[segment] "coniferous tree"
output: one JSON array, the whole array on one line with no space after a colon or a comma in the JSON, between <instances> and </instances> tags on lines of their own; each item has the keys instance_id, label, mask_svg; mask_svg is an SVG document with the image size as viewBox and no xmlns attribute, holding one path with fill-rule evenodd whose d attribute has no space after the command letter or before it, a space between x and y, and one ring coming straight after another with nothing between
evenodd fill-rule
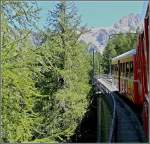
<instances>
[{"instance_id":1,"label":"coniferous tree","mask_svg":"<svg viewBox=\"0 0 150 144\"><path fill-rule=\"evenodd\" d=\"M37 86L41 92L41 89L45 97L40 100L41 107L41 111L39 111L43 116L42 125L38 125L38 130L43 133L37 133L38 137L44 140L47 136L51 140L63 141L73 134L78 122L80 121L85 111L88 104L88 95L90 88L89 82L90 62L88 53L85 45L81 44L78 40L79 36L84 32L80 31L79 18L72 4L65 1L60 1L56 6L55 10L50 12L49 21L49 28L47 31L47 42L43 45L44 49L42 50L43 60L46 56L52 67L52 69L42 71L40 79ZM45 82L43 87L43 81ZM39 105L39 103L36 104ZM34 141L40 141L39 140Z\"/></svg>"},{"instance_id":2,"label":"coniferous tree","mask_svg":"<svg viewBox=\"0 0 150 144\"><path fill-rule=\"evenodd\" d=\"M24 2L20 2L2 1L2 5L1 14L2 21L1 26L2 26L1 33L2 47L1 51L2 77L2 133L2 142L19 142L30 141L32 138L32 130L36 117L32 110L33 105L35 97L39 95L34 85L33 77L33 71L34 71L33 67L36 57L35 53L29 48L32 46L28 38L30 31L25 29L26 28L22 23L23 20L27 19L29 20L27 24L29 27L30 20L37 8L31 6ZM20 30L16 28L16 21L19 28L24 27L24 29ZM32 15L28 14L32 11Z\"/></svg>"},{"instance_id":3,"label":"coniferous tree","mask_svg":"<svg viewBox=\"0 0 150 144\"><path fill-rule=\"evenodd\" d=\"M38 13L38 9L34 7L34 3L20 2L2 1L2 8L2 65L3 69L2 74L3 80L2 87L3 91L2 104L2 114L3 142L47 142L64 141L70 137L73 134L76 127L85 113L87 107L90 87L89 81L90 79L89 74L91 70L90 61L90 57L87 51L87 46L79 42L78 40L81 34L85 32L85 28L80 28L80 20L73 5L64 1L59 2L56 6L55 11L51 12L49 23L49 27L46 32L39 32L39 39L43 38L39 45L32 45L30 37L32 28L35 27L35 21Z\"/></svg>"}]
</instances>

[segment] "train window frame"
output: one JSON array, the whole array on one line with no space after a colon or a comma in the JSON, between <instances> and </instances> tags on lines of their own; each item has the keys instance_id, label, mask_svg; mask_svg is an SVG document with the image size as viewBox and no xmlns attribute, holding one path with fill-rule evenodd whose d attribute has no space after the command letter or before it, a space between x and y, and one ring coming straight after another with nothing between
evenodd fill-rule
<instances>
[{"instance_id":1,"label":"train window frame","mask_svg":"<svg viewBox=\"0 0 150 144\"><path fill-rule=\"evenodd\" d=\"M115 71L114 75L116 75L117 71L117 67L115 63Z\"/></svg>"},{"instance_id":2,"label":"train window frame","mask_svg":"<svg viewBox=\"0 0 150 144\"><path fill-rule=\"evenodd\" d=\"M120 63L120 74L122 77L123 73L122 74L123 71L123 65L124 64Z\"/></svg>"},{"instance_id":3,"label":"train window frame","mask_svg":"<svg viewBox=\"0 0 150 144\"><path fill-rule=\"evenodd\" d=\"M126 62L124 62L124 77L126 77Z\"/></svg>"},{"instance_id":4,"label":"train window frame","mask_svg":"<svg viewBox=\"0 0 150 144\"><path fill-rule=\"evenodd\" d=\"M129 62L126 62L126 71L125 76L128 77L129 77L130 71L130 67Z\"/></svg>"},{"instance_id":5,"label":"train window frame","mask_svg":"<svg viewBox=\"0 0 150 144\"><path fill-rule=\"evenodd\" d=\"M116 77L118 74L118 64L116 64Z\"/></svg>"},{"instance_id":6,"label":"train window frame","mask_svg":"<svg viewBox=\"0 0 150 144\"><path fill-rule=\"evenodd\" d=\"M124 76L124 63L122 63L122 76Z\"/></svg>"},{"instance_id":7,"label":"train window frame","mask_svg":"<svg viewBox=\"0 0 150 144\"><path fill-rule=\"evenodd\" d=\"M123 61L122 66L122 77L124 77L125 69L125 63Z\"/></svg>"},{"instance_id":8,"label":"train window frame","mask_svg":"<svg viewBox=\"0 0 150 144\"><path fill-rule=\"evenodd\" d=\"M133 61L130 61L130 78L134 79L133 78L134 74L134 70Z\"/></svg>"}]
</instances>

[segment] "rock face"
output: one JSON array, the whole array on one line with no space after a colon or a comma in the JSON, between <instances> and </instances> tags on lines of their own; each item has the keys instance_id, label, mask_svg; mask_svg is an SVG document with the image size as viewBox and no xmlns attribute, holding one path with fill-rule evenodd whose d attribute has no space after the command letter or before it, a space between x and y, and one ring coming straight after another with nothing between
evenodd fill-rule
<instances>
[{"instance_id":1,"label":"rock face","mask_svg":"<svg viewBox=\"0 0 150 144\"><path fill-rule=\"evenodd\" d=\"M131 13L127 16L122 17L118 22L114 23L115 24L111 27L107 28L96 28L89 30L91 31L85 34L80 37L80 41L82 41L89 45L89 51L93 51L93 48L95 51L102 52L106 46L110 35L118 33L137 32L136 31L137 28L142 28L142 22L140 20L140 16Z\"/></svg>"}]
</instances>

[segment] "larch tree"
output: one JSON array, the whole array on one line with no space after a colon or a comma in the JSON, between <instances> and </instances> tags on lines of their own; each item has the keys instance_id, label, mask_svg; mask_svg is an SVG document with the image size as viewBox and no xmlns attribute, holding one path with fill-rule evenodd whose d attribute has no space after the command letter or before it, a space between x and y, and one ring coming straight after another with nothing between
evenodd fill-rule
<instances>
[{"instance_id":1,"label":"larch tree","mask_svg":"<svg viewBox=\"0 0 150 144\"><path fill-rule=\"evenodd\" d=\"M81 29L80 24L80 18L77 14L77 12L73 3L64 1L59 1L56 6L55 9L49 12L47 34L47 40L45 44L44 43L41 50L42 52L42 57L43 59L47 58L47 65L49 69L41 71L41 76L37 85L38 89L45 95L36 105L41 105L41 110L37 111L37 112L42 114L43 118L42 123L37 126L39 133L35 133L38 135L39 139L35 139L35 141L43 141L47 138L52 141L64 141L68 139L74 132L78 124L82 118L86 110L88 103L88 99L90 88L89 79L90 81L89 73L91 69L90 63L89 56L86 45L79 43L79 36L85 32L85 27ZM46 83L43 86L43 81Z\"/></svg>"},{"instance_id":2,"label":"larch tree","mask_svg":"<svg viewBox=\"0 0 150 144\"><path fill-rule=\"evenodd\" d=\"M35 22L32 21L33 17L36 18L38 10L33 3L33 5L25 2L1 1L1 14L2 18L1 29L1 51L2 77L2 142L21 142L30 141L32 138L32 131L36 116L33 112L32 109L35 97L39 95L34 85L33 77L33 65L36 59L35 60L36 55L34 53L31 49L32 45L28 37L30 33L30 30L26 28L30 26Z\"/></svg>"}]
</instances>

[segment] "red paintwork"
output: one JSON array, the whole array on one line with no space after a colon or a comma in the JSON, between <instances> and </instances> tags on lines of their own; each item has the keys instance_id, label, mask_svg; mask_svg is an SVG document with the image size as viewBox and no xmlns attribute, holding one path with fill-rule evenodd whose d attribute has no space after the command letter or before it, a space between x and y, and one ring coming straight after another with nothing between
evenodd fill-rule
<instances>
[{"instance_id":1,"label":"red paintwork","mask_svg":"<svg viewBox=\"0 0 150 144\"><path fill-rule=\"evenodd\" d=\"M148 134L149 130L149 122L148 124L149 117L148 117L149 115L148 110L149 102L146 100L149 99L148 96L148 91L149 75L149 28L148 30L149 24L149 14L148 17L145 18L144 23L144 31L145 39L144 43L145 41L144 52L144 56L145 60L144 58L145 65L144 70L145 70L144 73L145 71L144 76L144 81L143 85L145 85L144 93L145 95L143 96L145 96L143 107L144 107L143 110L143 120L145 133L148 138L149 132Z\"/></svg>"},{"instance_id":2,"label":"red paintwork","mask_svg":"<svg viewBox=\"0 0 150 144\"><path fill-rule=\"evenodd\" d=\"M148 138L148 116L148 108L149 104L148 99L148 84L150 83L149 80L149 14L147 14L144 20L144 30L142 33L138 34L137 41L136 53L137 54L133 55L133 59L131 61L133 60L133 66L134 80L132 85L133 89L133 95L132 100L134 104L139 105L143 107L141 115L143 119L143 126L145 133L145 134L147 137ZM127 96L131 95L131 89L129 89L128 82L128 81L120 79L120 61L118 61L118 67L119 65L118 72L118 81L117 85L119 92L126 95Z\"/></svg>"},{"instance_id":3,"label":"red paintwork","mask_svg":"<svg viewBox=\"0 0 150 144\"><path fill-rule=\"evenodd\" d=\"M146 136L148 137L148 102L146 98L147 96L148 98L148 79L149 75L148 74L149 66L148 55L149 50L148 41L148 34L147 30L148 26L148 22L145 20L145 28L143 33L139 34L138 38L136 54L134 66L134 80L138 80L139 81L138 83L134 83L134 103L143 106L143 111L141 115L142 115L143 121L143 125Z\"/></svg>"},{"instance_id":4,"label":"red paintwork","mask_svg":"<svg viewBox=\"0 0 150 144\"><path fill-rule=\"evenodd\" d=\"M144 30L140 35L139 33L137 45L136 56L134 59L134 80L138 80L139 81L138 85L137 83L134 83L134 100L135 104L138 104L143 105L143 110L142 115L143 121L143 125L146 136L148 137L148 106L149 104L147 100L148 98L148 92L149 68L149 28L148 30L149 24L149 16L147 16L144 21Z\"/></svg>"},{"instance_id":5,"label":"red paintwork","mask_svg":"<svg viewBox=\"0 0 150 144\"><path fill-rule=\"evenodd\" d=\"M134 94L133 95L133 99L136 105L137 104L139 103L139 98L138 100L139 95L138 82L137 84L138 78L138 70L137 72L138 66L138 59L137 61L138 57L136 56L134 56L133 67L134 65L134 71L133 69L134 75L134 80L135 80L133 88L134 90L133 89Z\"/></svg>"}]
</instances>

